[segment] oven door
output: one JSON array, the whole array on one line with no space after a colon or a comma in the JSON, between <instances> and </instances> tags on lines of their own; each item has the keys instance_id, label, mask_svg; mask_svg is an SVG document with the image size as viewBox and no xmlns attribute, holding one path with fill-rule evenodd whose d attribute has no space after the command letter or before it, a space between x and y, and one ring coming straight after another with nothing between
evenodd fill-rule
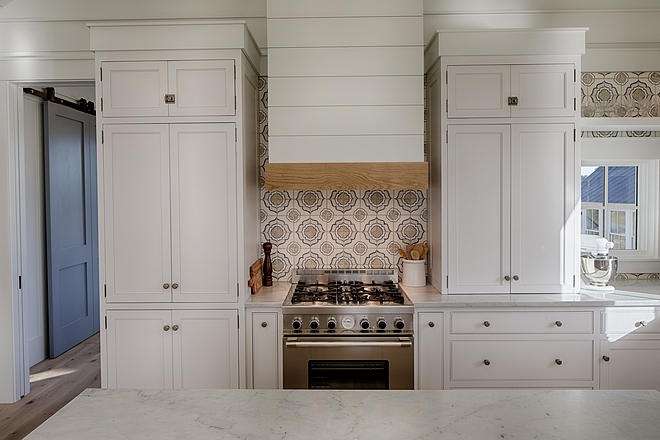
<instances>
[{"instance_id":1,"label":"oven door","mask_svg":"<svg viewBox=\"0 0 660 440\"><path fill-rule=\"evenodd\" d=\"M314 335L285 335L283 339L283 388L288 389L390 389L411 390L414 386L414 360L412 335L383 336L377 335L360 336L350 335L336 336Z\"/></svg>"}]
</instances>

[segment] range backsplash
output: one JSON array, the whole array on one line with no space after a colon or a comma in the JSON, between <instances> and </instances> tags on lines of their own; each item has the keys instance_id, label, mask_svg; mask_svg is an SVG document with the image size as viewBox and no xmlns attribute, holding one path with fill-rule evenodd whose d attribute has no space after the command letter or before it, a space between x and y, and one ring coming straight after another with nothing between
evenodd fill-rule
<instances>
[{"instance_id":1,"label":"range backsplash","mask_svg":"<svg viewBox=\"0 0 660 440\"><path fill-rule=\"evenodd\" d=\"M268 160L268 77L260 77L260 101L259 124L260 133L261 229L261 242L271 241L273 248L271 255L274 279L285 280L290 278L292 268L300 267L315 268L375 268L397 266L401 271L401 260L396 251L407 244L427 243L427 192L418 190L376 191L264 191L264 165ZM660 108L660 72L583 72L581 78L581 97L582 117L658 117ZM582 137L660 137L660 131L591 131L582 133ZM660 284L659 273L645 274L619 274L616 280L634 282L642 279Z\"/></svg>"}]
</instances>

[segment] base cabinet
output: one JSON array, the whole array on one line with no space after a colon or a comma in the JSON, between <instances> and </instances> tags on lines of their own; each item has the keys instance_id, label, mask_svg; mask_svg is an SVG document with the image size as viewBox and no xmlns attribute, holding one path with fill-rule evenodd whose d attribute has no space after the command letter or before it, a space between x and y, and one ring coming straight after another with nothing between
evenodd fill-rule
<instances>
[{"instance_id":1,"label":"base cabinet","mask_svg":"<svg viewBox=\"0 0 660 440\"><path fill-rule=\"evenodd\" d=\"M600 369L600 389L654 389L660 391L660 339L650 340L629 340L621 339L615 342L601 341L599 365Z\"/></svg>"},{"instance_id":2,"label":"base cabinet","mask_svg":"<svg viewBox=\"0 0 660 440\"><path fill-rule=\"evenodd\" d=\"M418 347L417 359L418 371L418 389L425 390L443 390L443 341L444 313L440 312L419 312L418 315L417 341Z\"/></svg>"},{"instance_id":3,"label":"base cabinet","mask_svg":"<svg viewBox=\"0 0 660 440\"><path fill-rule=\"evenodd\" d=\"M280 329L281 313L274 310L257 310L248 312L248 329L249 333L247 336L248 352L248 387L255 389L280 389L280 370L281 356L280 352L281 340L281 333Z\"/></svg>"},{"instance_id":4,"label":"base cabinet","mask_svg":"<svg viewBox=\"0 0 660 440\"><path fill-rule=\"evenodd\" d=\"M238 388L238 322L236 310L108 310L106 315L107 321L107 372L108 388L159 389L221 389Z\"/></svg>"}]
</instances>

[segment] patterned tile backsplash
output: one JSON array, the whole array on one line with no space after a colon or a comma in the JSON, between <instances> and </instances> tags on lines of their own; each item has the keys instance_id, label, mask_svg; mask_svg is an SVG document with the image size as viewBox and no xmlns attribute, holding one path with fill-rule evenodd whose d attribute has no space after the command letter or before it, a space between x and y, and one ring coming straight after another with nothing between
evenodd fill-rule
<instances>
[{"instance_id":1,"label":"patterned tile backsplash","mask_svg":"<svg viewBox=\"0 0 660 440\"><path fill-rule=\"evenodd\" d=\"M269 241L274 245L271 254L274 279L285 280L290 278L291 270L296 267L319 268L375 268L397 266L401 270L401 260L397 253L398 248L410 244L427 242L427 191L411 190L386 191L378 190L355 191L351 190L264 191L264 165L268 160L268 81L266 77L260 77L260 109L259 113L261 182L261 208L262 242ZM581 117L660 117L660 72L583 72L581 78ZM582 133L582 137L660 137L660 131L594 131Z\"/></svg>"}]
</instances>

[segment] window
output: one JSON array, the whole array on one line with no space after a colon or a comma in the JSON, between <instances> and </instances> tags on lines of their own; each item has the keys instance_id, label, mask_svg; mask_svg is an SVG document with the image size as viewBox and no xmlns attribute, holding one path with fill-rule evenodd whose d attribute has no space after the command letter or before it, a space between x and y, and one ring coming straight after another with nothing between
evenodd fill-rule
<instances>
[{"instance_id":1,"label":"window","mask_svg":"<svg viewBox=\"0 0 660 440\"><path fill-rule=\"evenodd\" d=\"M642 138L622 136L607 138L582 138L581 159L581 233L602 236L614 243L614 248L610 253L626 263L625 270L631 272L648 270L648 263L659 261L660 227L660 137L648 137Z\"/></svg>"}]
</instances>

